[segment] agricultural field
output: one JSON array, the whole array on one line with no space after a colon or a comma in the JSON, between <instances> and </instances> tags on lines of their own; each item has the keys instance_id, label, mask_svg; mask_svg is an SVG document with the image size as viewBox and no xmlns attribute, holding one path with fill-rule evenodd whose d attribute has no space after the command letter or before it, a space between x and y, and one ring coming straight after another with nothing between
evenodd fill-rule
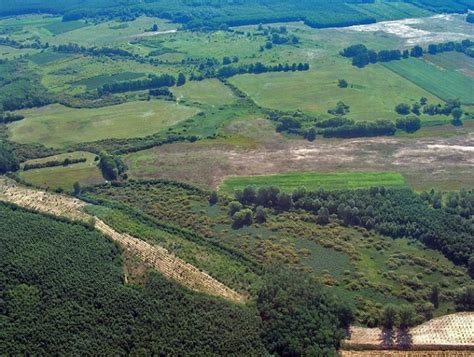
<instances>
[{"instance_id":1,"label":"agricultural field","mask_svg":"<svg viewBox=\"0 0 474 357\"><path fill-rule=\"evenodd\" d=\"M463 75L474 79L474 58L468 57L461 53L455 52L449 52L447 53L442 53L435 55L425 55L423 58L425 61L438 67L439 68L447 70L453 70L458 72Z\"/></svg>"},{"instance_id":2,"label":"agricultural field","mask_svg":"<svg viewBox=\"0 0 474 357\"><path fill-rule=\"evenodd\" d=\"M66 159L79 159L83 158L88 161L65 166L59 166L44 168L33 169L25 171L20 171L18 175L21 180L35 186L53 190L60 189L66 192L72 192L74 183L77 182L82 186L88 186L100 184L104 182L102 174L97 166L96 155L91 153L83 152L75 152L71 153L57 155L40 159L30 160L23 164L29 165L53 161L63 161Z\"/></svg>"},{"instance_id":3,"label":"agricultural field","mask_svg":"<svg viewBox=\"0 0 474 357\"><path fill-rule=\"evenodd\" d=\"M292 192L299 187L304 187L310 191L314 191L322 188L326 190L351 189L358 189L383 186L389 188L401 188L406 187L406 182L401 174L393 172L353 172L349 173L345 172L333 173L315 173L296 172L292 173L266 176L239 176L226 178L218 190L231 194L237 190L241 190L248 186L262 187L265 186L277 186L282 190L288 192Z\"/></svg>"},{"instance_id":4,"label":"agricultural field","mask_svg":"<svg viewBox=\"0 0 474 357\"><path fill-rule=\"evenodd\" d=\"M110 138L117 138L138 137L152 134L185 120L197 113L197 109L165 101L154 100L146 102L130 102L123 104L95 109L73 109L56 104L39 109L30 109L19 112L27 118L8 127L12 140L22 143L33 143L40 142L44 145L54 147L62 147L77 143L93 141Z\"/></svg>"},{"instance_id":5,"label":"agricultural field","mask_svg":"<svg viewBox=\"0 0 474 357\"><path fill-rule=\"evenodd\" d=\"M460 99L463 104L474 104L473 79L463 75L456 71L448 69L444 70L431 64L425 62L414 58L400 61L394 61L384 64L387 68L419 86L427 91L436 95L444 100L453 99ZM467 59L467 62L472 61Z\"/></svg>"}]
</instances>

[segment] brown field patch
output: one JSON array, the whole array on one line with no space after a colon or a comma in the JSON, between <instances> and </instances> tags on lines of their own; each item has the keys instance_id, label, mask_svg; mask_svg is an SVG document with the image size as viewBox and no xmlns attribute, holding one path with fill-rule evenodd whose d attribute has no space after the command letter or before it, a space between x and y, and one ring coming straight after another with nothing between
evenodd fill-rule
<instances>
[{"instance_id":1,"label":"brown field patch","mask_svg":"<svg viewBox=\"0 0 474 357\"><path fill-rule=\"evenodd\" d=\"M182 143L167 145L128 155L124 158L130 168L130 177L143 179L164 178L193 183L201 186L215 188L228 176L239 175L260 175L299 171L333 172L338 171L399 171L406 177L408 183L416 190L424 190L432 188L443 189L458 189L462 187L472 187L474 180L472 174L474 167L474 135L472 134L448 138L430 138L415 140L404 138L369 138L346 140L318 140L312 143L304 140L281 140L249 147L226 144L221 140L210 140L198 143Z\"/></svg>"}]
</instances>

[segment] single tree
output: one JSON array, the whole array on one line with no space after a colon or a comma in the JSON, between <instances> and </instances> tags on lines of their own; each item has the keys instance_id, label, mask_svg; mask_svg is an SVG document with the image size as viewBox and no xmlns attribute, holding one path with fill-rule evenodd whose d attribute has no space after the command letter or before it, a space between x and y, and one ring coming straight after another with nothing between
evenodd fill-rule
<instances>
[{"instance_id":1,"label":"single tree","mask_svg":"<svg viewBox=\"0 0 474 357\"><path fill-rule=\"evenodd\" d=\"M209 198L209 204L212 206L216 204L217 204L218 200L218 195L216 191L212 191Z\"/></svg>"},{"instance_id":2,"label":"single tree","mask_svg":"<svg viewBox=\"0 0 474 357\"><path fill-rule=\"evenodd\" d=\"M183 86L186 82L186 78L184 74L183 73L179 73L178 78L176 84L178 86Z\"/></svg>"}]
</instances>

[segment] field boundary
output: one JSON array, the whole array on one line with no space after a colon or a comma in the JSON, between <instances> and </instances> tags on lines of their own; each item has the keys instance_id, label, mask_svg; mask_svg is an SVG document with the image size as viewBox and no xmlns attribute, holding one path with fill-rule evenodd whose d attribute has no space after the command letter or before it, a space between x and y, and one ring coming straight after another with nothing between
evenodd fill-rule
<instances>
[{"instance_id":1,"label":"field boundary","mask_svg":"<svg viewBox=\"0 0 474 357\"><path fill-rule=\"evenodd\" d=\"M192 290L214 296L221 297L230 301L240 303L245 302L245 297L194 266L177 257L164 248L156 245L152 245L138 238L125 234L119 233L99 219L86 213L82 210L87 204L79 199L20 186L8 179L0 179L0 201L11 203L37 212L65 218L90 224L96 229L116 242L125 249L136 256L148 266L160 272L166 277L175 281Z\"/></svg>"}]
</instances>

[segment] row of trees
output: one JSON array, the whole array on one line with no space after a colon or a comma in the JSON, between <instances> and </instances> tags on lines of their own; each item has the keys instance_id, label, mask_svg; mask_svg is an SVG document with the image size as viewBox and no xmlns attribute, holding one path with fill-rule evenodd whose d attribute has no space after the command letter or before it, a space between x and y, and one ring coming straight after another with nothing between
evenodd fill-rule
<instances>
[{"instance_id":1,"label":"row of trees","mask_svg":"<svg viewBox=\"0 0 474 357\"><path fill-rule=\"evenodd\" d=\"M356 44L348 47L339 52L344 57L352 58L352 64L360 68L372 63L383 62L387 62L404 58L415 57L415 58L422 57L425 51L423 48L417 45L408 50L408 49L402 51L397 49L393 50L382 50L377 52L368 48L362 44ZM434 54L449 51L456 51L465 53L469 55L474 51L471 50L474 42L468 40L464 40L460 42L449 42L437 44L432 44L428 46L427 53Z\"/></svg>"},{"instance_id":2,"label":"row of trees","mask_svg":"<svg viewBox=\"0 0 474 357\"><path fill-rule=\"evenodd\" d=\"M308 63L293 63L291 66L290 64L266 65L260 62L256 62L258 63L247 65L242 65L237 67L231 66L225 66L221 68L217 71L217 76L223 78L229 78L236 75L241 74L249 73L254 74L259 74L269 72L286 72L305 71L309 70L310 66Z\"/></svg>"},{"instance_id":3,"label":"row of trees","mask_svg":"<svg viewBox=\"0 0 474 357\"><path fill-rule=\"evenodd\" d=\"M176 85L176 78L173 76L168 74L164 74L159 76L151 76L147 79L130 81L114 83L107 83L97 89L97 91L100 96L113 93L119 93L131 91L137 91L157 88L164 87L170 87Z\"/></svg>"},{"instance_id":4,"label":"row of trees","mask_svg":"<svg viewBox=\"0 0 474 357\"><path fill-rule=\"evenodd\" d=\"M70 43L56 46L52 46L52 49L57 52L65 53L82 54L93 56L104 56L111 57L115 56L131 58L137 56L132 53L127 51L119 48L101 47L86 47L78 45L79 44Z\"/></svg>"},{"instance_id":5,"label":"row of trees","mask_svg":"<svg viewBox=\"0 0 474 357\"><path fill-rule=\"evenodd\" d=\"M82 163L86 162L88 160L85 158L66 158L66 159L59 161L61 160L55 160L43 162L27 164L24 165L23 170L26 171L34 169L35 169L60 166L68 166L73 164Z\"/></svg>"}]
</instances>

